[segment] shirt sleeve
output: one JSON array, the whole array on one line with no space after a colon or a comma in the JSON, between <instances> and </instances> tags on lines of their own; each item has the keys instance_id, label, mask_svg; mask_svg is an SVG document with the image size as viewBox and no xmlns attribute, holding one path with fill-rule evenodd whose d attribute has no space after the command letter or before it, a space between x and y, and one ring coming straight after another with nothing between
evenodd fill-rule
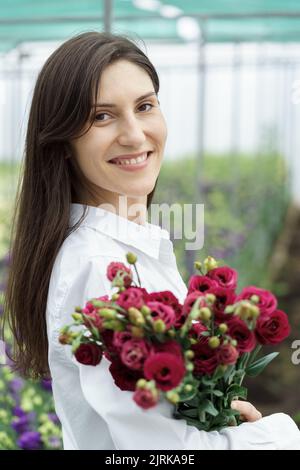
<instances>
[{"instance_id":1,"label":"shirt sleeve","mask_svg":"<svg viewBox=\"0 0 300 470\"><path fill-rule=\"evenodd\" d=\"M196 427L188 425L184 420L177 420L172 417L173 405L165 400L161 401L156 407L148 410L140 409L132 399L133 393L121 390L115 385L109 370L109 362L104 356L97 366L86 366L78 363L72 354L69 346L59 345L64 351L68 360L72 361L78 368L83 396L96 413L105 421L116 449L123 450L153 449L160 450L194 450L259 449L279 450L288 449L300 449L300 433L294 421L287 415L283 413L274 414L263 418L253 423L244 423L237 427L227 427L219 432L215 431L211 432L199 431ZM111 294L110 283L106 278L106 268L109 262L114 259L104 257L87 260L81 264L75 272L71 275L67 290L62 297L56 317L56 326L60 326L71 321L71 315L76 305L82 306L90 298L98 296Z\"/></svg>"}]
</instances>

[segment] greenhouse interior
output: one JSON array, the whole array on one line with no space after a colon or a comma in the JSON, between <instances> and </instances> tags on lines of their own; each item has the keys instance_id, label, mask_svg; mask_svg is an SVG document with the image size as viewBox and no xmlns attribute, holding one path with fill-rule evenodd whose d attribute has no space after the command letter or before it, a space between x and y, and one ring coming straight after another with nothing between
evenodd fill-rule
<instances>
[{"instance_id":1,"label":"greenhouse interior","mask_svg":"<svg viewBox=\"0 0 300 470\"><path fill-rule=\"evenodd\" d=\"M88 31L109 32L130 38L138 43L157 69L160 82L160 105L168 126L168 135L163 162L152 204L166 203L176 211L181 211L187 203L204 205L203 246L198 250L186 249L184 244L196 235L192 227L182 235L182 226L173 221L167 229L174 244L178 268L186 284L194 271L194 262L212 256L239 271L239 288L258 284L276 294L281 309L287 312L291 326L291 335L279 345L267 345L268 352L280 351L278 356L258 378L247 377L248 399L265 415L282 411L289 414L300 427L300 402L299 398L300 360L293 359L293 352L300 347L300 178L300 138L297 130L300 121L300 3L295 0L212 0L63 0L0 0L0 318L4 311L3 302L9 265L9 250L13 209L22 173L26 128L34 86L41 68L52 52L63 42L73 36ZM59 450L63 448L60 421L55 411L50 376L40 380L26 379L12 369L12 363L5 353L12 349L12 335L7 327L5 341L0 342L0 449Z\"/></svg>"}]
</instances>

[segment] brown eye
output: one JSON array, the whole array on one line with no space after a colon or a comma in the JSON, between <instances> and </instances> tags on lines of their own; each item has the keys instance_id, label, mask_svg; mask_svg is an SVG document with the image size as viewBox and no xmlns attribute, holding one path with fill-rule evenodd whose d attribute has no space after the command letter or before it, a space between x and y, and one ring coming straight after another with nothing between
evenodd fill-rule
<instances>
[{"instance_id":1,"label":"brown eye","mask_svg":"<svg viewBox=\"0 0 300 470\"><path fill-rule=\"evenodd\" d=\"M141 105L140 108L144 106L148 106L147 105L151 107L150 109L152 109L154 106L150 103L145 103Z\"/></svg>"}]
</instances>

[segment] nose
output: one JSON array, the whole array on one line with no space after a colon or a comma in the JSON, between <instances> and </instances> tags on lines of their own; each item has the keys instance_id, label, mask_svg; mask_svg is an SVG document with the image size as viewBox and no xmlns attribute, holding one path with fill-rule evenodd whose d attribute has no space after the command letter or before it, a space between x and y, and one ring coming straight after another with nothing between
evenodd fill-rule
<instances>
[{"instance_id":1,"label":"nose","mask_svg":"<svg viewBox=\"0 0 300 470\"><path fill-rule=\"evenodd\" d=\"M144 122L143 124L135 115L131 115L121 120L120 124L120 128L118 137L118 141L120 145L133 147L134 148L141 148L141 146L145 141L146 139L143 127Z\"/></svg>"}]
</instances>

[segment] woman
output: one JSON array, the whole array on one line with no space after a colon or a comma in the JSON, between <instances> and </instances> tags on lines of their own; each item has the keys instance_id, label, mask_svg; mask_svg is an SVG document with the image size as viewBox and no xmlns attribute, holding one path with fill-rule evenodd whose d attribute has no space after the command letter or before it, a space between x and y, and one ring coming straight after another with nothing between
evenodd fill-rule
<instances>
[{"instance_id":1,"label":"woman","mask_svg":"<svg viewBox=\"0 0 300 470\"><path fill-rule=\"evenodd\" d=\"M110 283L106 277L106 267L112 261L125 261L125 252L134 251L138 256L138 266L143 285L148 290L171 290L183 302L187 289L178 271L168 231L146 221L146 212L151 202L161 165L167 134L166 124L158 102L159 80L153 65L136 44L126 38L110 34L92 32L82 34L64 43L49 58L40 73L34 91L28 126L23 180L15 216L15 234L11 248L12 258L5 306L16 342L15 360L17 369L26 376L41 377L51 373L56 411L62 423L64 449L265 449L300 448L300 433L291 418L282 413L264 417L248 402L235 401L235 406L249 422L217 432L200 431L181 420L172 420L172 406L164 401L146 413L133 403L131 392L122 391L115 385L108 369L109 362L104 358L97 367L82 366L74 359L69 348L61 345L58 340L60 328L70 321L75 306L82 305L90 298L110 293Z\"/></svg>"}]
</instances>

